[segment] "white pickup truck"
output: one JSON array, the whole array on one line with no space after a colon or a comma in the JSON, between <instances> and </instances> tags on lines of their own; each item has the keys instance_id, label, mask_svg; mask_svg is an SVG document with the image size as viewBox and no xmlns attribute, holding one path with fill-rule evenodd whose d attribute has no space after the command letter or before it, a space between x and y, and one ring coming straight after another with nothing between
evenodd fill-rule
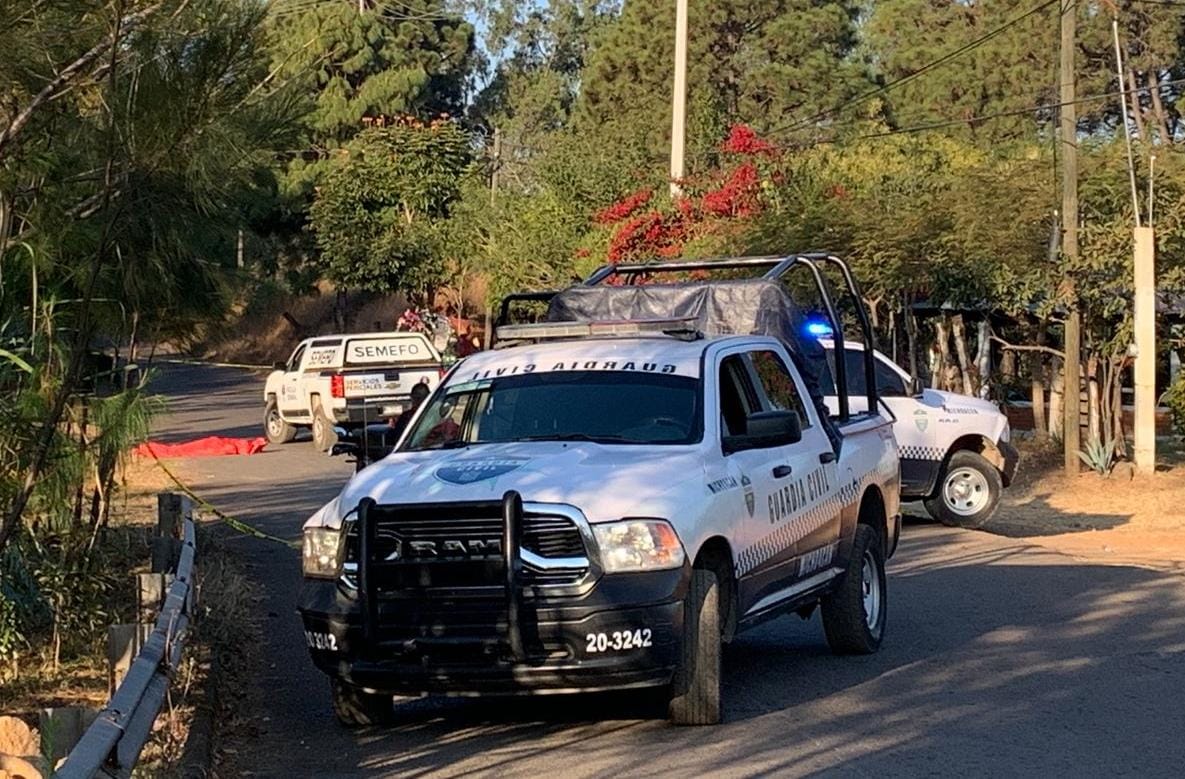
<instances>
[{"instance_id":1,"label":"white pickup truck","mask_svg":"<svg viewBox=\"0 0 1185 779\"><path fill-rule=\"evenodd\" d=\"M267 379L264 391L264 430L269 443L286 443L294 439L299 428L311 426L315 447L327 452L338 439L337 429L360 428L369 423L397 417L409 406L412 387L422 383L434 390L443 374L441 355L425 335L411 332L390 332L315 337L299 342L286 363L278 363Z\"/></svg>"},{"instance_id":2,"label":"white pickup truck","mask_svg":"<svg viewBox=\"0 0 1185 779\"><path fill-rule=\"evenodd\" d=\"M794 611L806 619L819 606L827 640L836 653L876 652L886 631L886 559L894 552L900 531L898 451L888 419L874 413L831 422L805 378L804 354L784 338L783 319L767 316L786 293L777 281L573 288L555 296L547 322L498 328L501 348L464 359L417 412L395 452L359 473L304 526L303 585L298 601L313 662L331 678L335 713L345 725L373 724L392 717L392 694L499 694L666 687L673 722L710 725L721 718L721 643L772 617ZM662 320L632 318L637 307L680 308L685 317ZM609 320L572 318L582 311L614 311Z\"/></svg>"},{"instance_id":3,"label":"white pickup truck","mask_svg":"<svg viewBox=\"0 0 1185 779\"><path fill-rule=\"evenodd\" d=\"M1020 455L1012 444L1008 418L992 402L965 395L921 387L912 380L909 374L880 352L875 351L874 373L880 400L895 418L894 431L900 448L903 499L922 500L930 516L950 526L978 528L988 521L997 507L1003 490L1013 482ZM853 397L853 408L862 410L865 381L862 344L848 340L845 347L848 391ZM838 406L830 371L822 383L829 407L834 411ZM827 351L829 367L834 365L834 341L821 337L820 342Z\"/></svg>"}]
</instances>

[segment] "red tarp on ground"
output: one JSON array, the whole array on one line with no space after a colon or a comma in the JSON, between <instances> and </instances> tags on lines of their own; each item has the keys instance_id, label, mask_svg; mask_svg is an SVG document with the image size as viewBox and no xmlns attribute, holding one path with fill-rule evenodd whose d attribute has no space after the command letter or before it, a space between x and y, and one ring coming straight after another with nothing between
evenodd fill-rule
<instances>
[{"instance_id":1,"label":"red tarp on ground","mask_svg":"<svg viewBox=\"0 0 1185 779\"><path fill-rule=\"evenodd\" d=\"M164 444L150 441L136 447L134 451L136 455L146 457L154 455L161 458L235 455L246 455L255 454L262 451L267 443L264 437L250 438L234 438L211 436L176 444Z\"/></svg>"}]
</instances>

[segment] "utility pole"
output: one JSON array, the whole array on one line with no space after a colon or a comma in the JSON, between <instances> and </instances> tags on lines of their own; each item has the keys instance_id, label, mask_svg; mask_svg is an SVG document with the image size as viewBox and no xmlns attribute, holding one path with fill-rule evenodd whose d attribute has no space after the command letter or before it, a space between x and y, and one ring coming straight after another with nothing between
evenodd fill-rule
<instances>
[{"instance_id":1,"label":"utility pole","mask_svg":"<svg viewBox=\"0 0 1185 779\"><path fill-rule=\"evenodd\" d=\"M1078 181L1075 59L1077 0L1062 0L1060 4L1059 136L1062 166L1062 252L1064 265L1074 265L1078 255ZM1081 320L1075 285L1069 270L1064 275L1063 287L1066 309L1064 332L1065 337L1063 427L1064 467L1068 476L1079 473L1081 390Z\"/></svg>"},{"instance_id":2,"label":"utility pole","mask_svg":"<svg viewBox=\"0 0 1185 779\"><path fill-rule=\"evenodd\" d=\"M495 128L493 135L492 164L490 183L490 204L494 206L499 180L499 173L501 165L501 149L502 145L500 132L499 128Z\"/></svg>"},{"instance_id":3,"label":"utility pole","mask_svg":"<svg viewBox=\"0 0 1185 779\"><path fill-rule=\"evenodd\" d=\"M1148 213L1147 226L1141 224L1140 207L1125 95L1120 97L1134 220L1133 280L1134 284L1133 315L1133 345L1135 349L1134 382L1134 461L1136 470L1143 474L1155 473L1156 448L1155 441L1156 379L1156 326L1155 239L1152 223L1152 167L1155 156L1150 158ZM1124 69L1117 14L1113 14L1112 27L1117 77L1122 88Z\"/></svg>"},{"instance_id":4,"label":"utility pole","mask_svg":"<svg viewBox=\"0 0 1185 779\"><path fill-rule=\"evenodd\" d=\"M686 112L686 75L688 20L688 0L676 0L675 61L674 66L670 174L670 194L673 199L681 197L683 193L680 182L685 178L684 155Z\"/></svg>"},{"instance_id":5,"label":"utility pole","mask_svg":"<svg viewBox=\"0 0 1185 779\"><path fill-rule=\"evenodd\" d=\"M1134 228L1134 343L1136 351L1134 370L1134 459L1136 470L1143 474L1153 474L1155 470L1156 452L1155 430L1156 400L1156 311L1155 244L1154 230L1150 224Z\"/></svg>"}]
</instances>

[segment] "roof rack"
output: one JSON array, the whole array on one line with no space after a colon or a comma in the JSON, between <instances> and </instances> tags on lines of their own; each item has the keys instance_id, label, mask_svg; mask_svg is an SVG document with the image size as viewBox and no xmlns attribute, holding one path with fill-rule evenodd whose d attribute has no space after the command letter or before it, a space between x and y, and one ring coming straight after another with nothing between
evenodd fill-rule
<instances>
[{"instance_id":1,"label":"roof rack","mask_svg":"<svg viewBox=\"0 0 1185 779\"><path fill-rule=\"evenodd\" d=\"M767 269L762 273L753 275L766 280L779 281L795 270L805 271L812 280L822 302L833 332L835 356L834 377L837 391L840 421L845 423L850 417L846 360L844 356L844 335L842 323L823 275L823 269L829 266L838 270L843 280L846 294L851 298L862 338L865 382L869 411L879 407L874 365L875 335L863 303L861 292L848 264L832 253L812 251L787 254L747 257L727 257L706 259L605 265L593 272L582 284L586 286L597 286L612 278L618 278L626 286L637 284L641 279L660 274L693 271L754 270ZM495 331L497 338L537 339L541 337L588 337L588 335L532 336L513 336L508 333L523 326L506 327L513 302L548 302L558 293L552 290L507 296L501 307ZM579 328L579 323L546 323L547 327L574 325Z\"/></svg>"},{"instance_id":2,"label":"roof rack","mask_svg":"<svg viewBox=\"0 0 1185 779\"><path fill-rule=\"evenodd\" d=\"M703 338L703 334L696 328L697 320L693 318L674 318L609 321L573 322L549 322L515 325L504 325L496 328L496 339L499 343L529 341L609 337L632 337L642 335L660 335L690 341Z\"/></svg>"}]
</instances>

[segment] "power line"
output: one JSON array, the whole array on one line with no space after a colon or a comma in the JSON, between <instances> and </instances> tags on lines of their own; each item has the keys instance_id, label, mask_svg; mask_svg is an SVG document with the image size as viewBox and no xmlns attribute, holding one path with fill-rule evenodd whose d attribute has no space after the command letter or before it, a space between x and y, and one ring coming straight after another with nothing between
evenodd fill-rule
<instances>
[{"instance_id":1,"label":"power line","mask_svg":"<svg viewBox=\"0 0 1185 779\"><path fill-rule=\"evenodd\" d=\"M1150 91L1152 87L1144 86L1131 90L1127 89L1078 98L1072 101L1047 103L972 117L939 121L855 136L847 139L834 138L799 144L793 144L778 146L780 150L790 150L810 148L820 145L837 143L841 140L865 140L904 134L909 134L986 121L998 118L1031 114L1040 111L1054 109L1069 105L1075 105L1118 97L1125 97L1130 94ZM1185 84L1185 78L1160 82L1157 87L1172 86Z\"/></svg>"},{"instance_id":2,"label":"power line","mask_svg":"<svg viewBox=\"0 0 1185 779\"><path fill-rule=\"evenodd\" d=\"M910 73L893 80L875 89L864 93L836 107L821 111L803 120L769 131L771 135L799 129L831 116L841 111L883 94L896 87L913 80L938 67L986 43L1011 27L1051 6L1062 0L1046 0L1037 6L972 41ZM1074 1L1067 12L1077 5Z\"/></svg>"}]
</instances>

